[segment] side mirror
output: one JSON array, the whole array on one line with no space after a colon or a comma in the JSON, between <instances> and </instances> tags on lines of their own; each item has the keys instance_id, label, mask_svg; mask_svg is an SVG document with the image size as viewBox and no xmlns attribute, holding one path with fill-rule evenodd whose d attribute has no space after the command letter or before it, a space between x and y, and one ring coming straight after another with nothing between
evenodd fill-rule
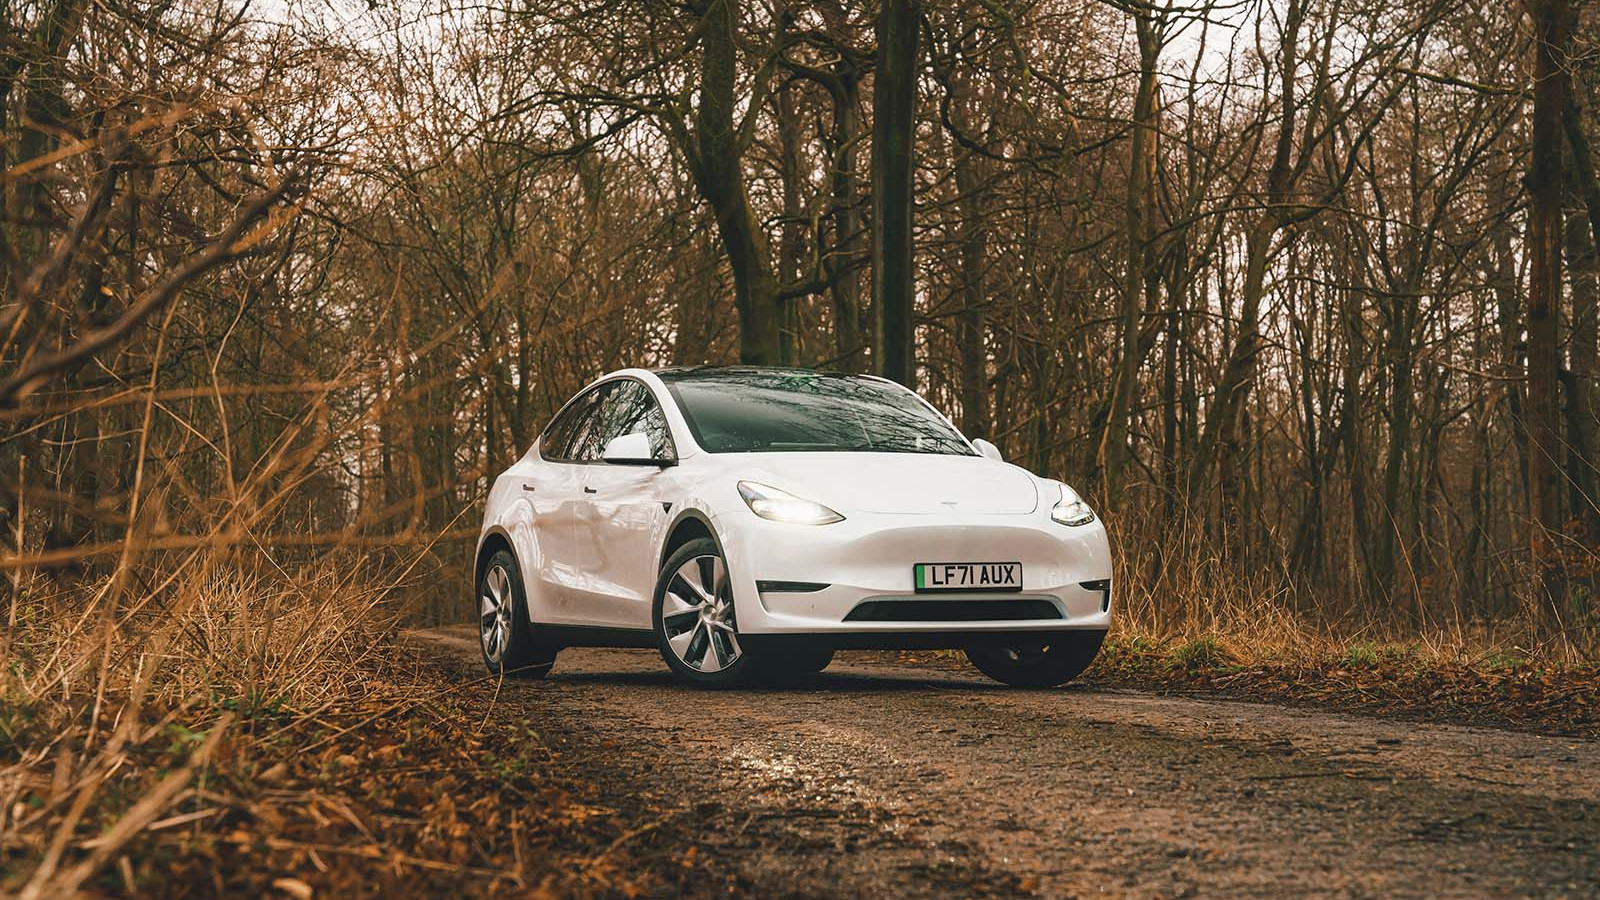
<instances>
[{"instance_id":1,"label":"side mirror","mask_svg":"<svg viewBox=\"0 0 1600 900\"><path fill-rule=\"evenodd\" d=\"M979 452L982 456L995 461L1003 462L1004 460L1000 451L996 445L985 439L979 438L972 441L973 445Z\"/></svg>"},{"instance_id":2,"label":"side mirror","mask_svg":"<svg viewBox=\"0 0 1600 900\"><path fill-rule=\"evenodd\" d=\"M672 465L672 460L656 457L652 452L649 436L643 433L634 433L619 436L608 442L603 451L602 458L607 464L622 465L642 465L667 466Z\"/></svg>"}]
</instances>

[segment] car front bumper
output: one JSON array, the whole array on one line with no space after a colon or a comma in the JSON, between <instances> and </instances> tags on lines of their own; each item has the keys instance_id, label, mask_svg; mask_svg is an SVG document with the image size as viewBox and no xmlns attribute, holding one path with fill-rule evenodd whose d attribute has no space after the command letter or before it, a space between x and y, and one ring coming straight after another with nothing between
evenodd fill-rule
<instances>
[{"instance_id":1,"label":"car front bumper","mask_svg":"<svg viewBox=\"0 0 1600 900\"><path fill-rule=\"evenodd\" d=\"M792 525L761 520L752 514L717 523L732 578L740 633L754 635L860 635L861 640L837 640L839 646L933 646L950 643L953 636L999 633L1107 629L1111 613L1111 559L1105 530L1099 520L1077 527L1059 525L1042 512L1023 516L909 515L855 514L841 522L820 526ZM947 562L1021 562L1023 589L1013 592L915 593L912 572L915 564ZM961 604L959 621L920 613L915 619L849 619L852 610L869 601L879 601L880 609L898 601L918 601L916 609L924 613L938 603ZM1044 601L1053 612L1050 618L985 617L982 603L1007 600ZM1040 604L996 604L996 610L1043 609Z\"/></svg>"}]
</instances>

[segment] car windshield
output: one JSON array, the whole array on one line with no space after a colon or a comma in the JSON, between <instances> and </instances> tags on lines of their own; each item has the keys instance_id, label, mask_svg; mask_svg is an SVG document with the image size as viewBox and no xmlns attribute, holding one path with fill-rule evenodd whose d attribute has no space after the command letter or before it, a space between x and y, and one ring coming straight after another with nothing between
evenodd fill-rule
<instances>
[{"instance_id":1,"label":"car windshield","mask_svg":"<svg viewBox=\"0 0 1600 900\"><path fill-rule=\"evenodd\" d=\"M712 453L768 451L782 452L853 451L975 455L960 434L915 395L891 383L867 378L798 371L698 372L692 371L660 373L701 447Z\"/></svg>"}]
</instances>

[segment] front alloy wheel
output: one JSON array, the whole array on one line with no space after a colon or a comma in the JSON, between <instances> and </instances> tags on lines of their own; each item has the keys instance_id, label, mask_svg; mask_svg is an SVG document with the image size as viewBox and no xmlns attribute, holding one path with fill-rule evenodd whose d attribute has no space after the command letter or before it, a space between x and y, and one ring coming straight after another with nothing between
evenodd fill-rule
<instances>
[{"instance_id":1,"label":"front alloy wheel","mask_svg":"<svg viewBox=\"0 0 1600 900\"><path fill-rule=\"evenodd\" d=\"M706 537L687 543L669 557L658 578L653 605L654 629L663 658L678 677L703 686L728 686L742 681L749 675L751 662L739 640L736 615L727 565L714 541Z\"/></svg>"}]
</instances>

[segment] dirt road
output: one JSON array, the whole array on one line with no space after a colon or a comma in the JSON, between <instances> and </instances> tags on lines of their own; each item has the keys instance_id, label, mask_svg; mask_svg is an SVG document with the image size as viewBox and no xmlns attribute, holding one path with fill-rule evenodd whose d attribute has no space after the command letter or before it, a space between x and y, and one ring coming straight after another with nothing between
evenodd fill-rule
<instances>
[{"instance_id":1,"label":"dirt road","mask_svg":"<svg viewBox=\"0 0 1600 900\"><path fill-rule=\"evenodd\" d=\"M763 896L1324 897L1600 897L1600 743L1499 731L1415 724L1252 704L1181 699L1081 685L1037 693L1003 689L970 674L931 671L843 657L824 674L787 688L708 693L674 684L658 656L644 651L568 650L546 682L505 684L496 708L537 722L540 735L613 806L651 811L638 828L678 834L698 859L726 867L730 882ZM415 635L428 654L475 676L481 672L471 630L443 629Z\"/></svg>"}]
</instances>

